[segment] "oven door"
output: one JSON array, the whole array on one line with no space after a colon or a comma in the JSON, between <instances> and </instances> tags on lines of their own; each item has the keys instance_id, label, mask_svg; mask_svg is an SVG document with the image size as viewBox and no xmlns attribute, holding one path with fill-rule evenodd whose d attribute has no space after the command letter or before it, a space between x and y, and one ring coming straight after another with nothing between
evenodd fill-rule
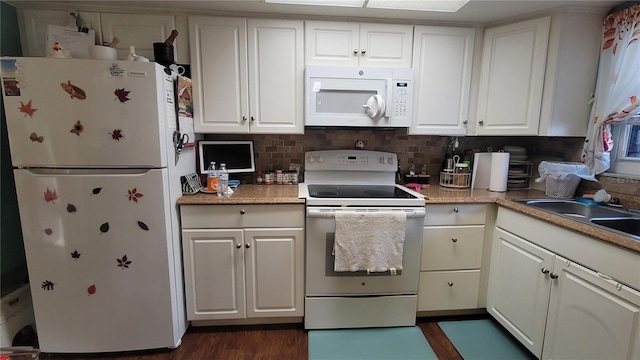
<instances>
[{"instance_id":1,"label":"oven door","mask_svg":"<svg viewBox=\"0 0 640 360\"><path fill-rule=\"evenodd\" d=\"M306 237L306 296L386 295L397 294L417 294L418 287L424 216L426 212L424 207L396 208L369 208L307 207ZM339 272L334 271L334 257L332 253L334 241L335 223L335 211L353 211L403 211L407 214L405 238L403 253L403 269L393 276L389 273Z\"/></svg>"}]
</instances>

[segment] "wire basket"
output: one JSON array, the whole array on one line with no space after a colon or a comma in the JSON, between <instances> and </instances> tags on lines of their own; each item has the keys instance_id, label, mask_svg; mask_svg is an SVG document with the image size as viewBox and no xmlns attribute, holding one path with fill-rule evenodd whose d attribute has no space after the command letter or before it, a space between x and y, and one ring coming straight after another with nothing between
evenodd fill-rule
<instances>
[{"instance_id":1,"label":"wire basket","mask_svg":"<svg viewBox=\"0 0 640 360\"><path fill-rule=\"evenodd\" d=\"M455 188L469 188L471 181L471 173L464 173L444 172L440 172L440 178L439 185L444 187Z\"/></svg>"},{"instance_id":2,"label":"wire basket","mask_svg":"<svg viewBox=\"0 0 640 360\"><path fill-rule=\"evenodd\" d=\"M545 193L547 196L559 198L573 198L577 187L579 185L581 178L577 176L572 174L568 174L564 179L557 179L552 176L546 177L545 184Z\"/></svg>"}]
</instances>

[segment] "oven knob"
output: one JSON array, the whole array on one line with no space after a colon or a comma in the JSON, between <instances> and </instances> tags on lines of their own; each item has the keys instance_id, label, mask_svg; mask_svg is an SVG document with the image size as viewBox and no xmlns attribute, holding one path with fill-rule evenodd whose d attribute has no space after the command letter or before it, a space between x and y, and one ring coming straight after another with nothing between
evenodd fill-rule
<instances>
[{"instance_id":1,"label":"oven knob","mask_svg":"<svg viewBox=\"0 0 640 360\"><path fill-rule=\"evenodd\" d=\"M309 163L313 163L315 162L315 158L313 156L309 156L307 159L307 160Z\"/></svg>"},{"instance_id":2,"label":"oven knob","mask_svg":"<svg viewBox=\"0 0 640 360\"><path fill-rule=\"evenodd\" d=\"M394 164L394 159L393 157L389 157L391 158L387 158L389 159L387 160L388 164Z\"/></svg>"},{"instance_id":3,"label":"oven knob","mask_svg":"<svg viewBox=\"0 0 640 360\"><path fill-rule=\"evenodd\" d=\"M385 164L385 158L384 157L380 157L380 162L381 164Z\"/></svg>"},{"instance_id":4,"label":"oven knob","mask_svg":"<svg viewBox=\"0 0 640 360\"><path fill-rule=\"evenodd\" d=\"M325 160L323 156L318 156L318 158L316 159L318 163L323 163Z\"/></svg>"}]
</instances>

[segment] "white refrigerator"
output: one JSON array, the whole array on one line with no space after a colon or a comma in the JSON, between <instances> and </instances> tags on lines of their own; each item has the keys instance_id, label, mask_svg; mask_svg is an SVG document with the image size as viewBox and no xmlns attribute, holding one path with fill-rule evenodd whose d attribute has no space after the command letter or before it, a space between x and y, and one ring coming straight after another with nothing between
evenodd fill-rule
<instances>
[{"instance_id":1,"label":"white refrigerator","mask_svg":"<svg viewBox=\"0 0 640 360\"><path fill-rule=\"evenodd\" d=\"M181 194L180 176L195 171L194 149L185 149L176 162L173 134L178 126L172 77L157 63L73 59L28 58L1 58L1 69L6 119L40 351L56 353L89 353L177 347L188 325L185 316L180 235L176 201Z\"/></svg>"}]
</instances>

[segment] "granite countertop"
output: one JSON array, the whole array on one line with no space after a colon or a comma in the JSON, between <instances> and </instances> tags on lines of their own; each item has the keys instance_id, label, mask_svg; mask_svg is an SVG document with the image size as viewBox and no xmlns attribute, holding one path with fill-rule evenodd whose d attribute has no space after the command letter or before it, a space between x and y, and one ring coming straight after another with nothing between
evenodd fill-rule
<instances>
[{"instance_id":1,"label":"granite countertop","mask_svg":"<svg viewBox=\"0 0 640 360\"><path fill-rule=\"evenodd\" d=\"M425 197L426 204L454 204L459 203L496 204L585 235L606 242L640 253L640 241L636 241L629 237L591 225L553 214L513 201L517 199L537 199L548 198L543 191L531 189L516 190L504 192L494 192L484 189L452 189L441 187L437 185L427 185L420 191ZM184 195L178 199L177 205L202 205L263 204L305 204L305 200L298 197L298 185L258 185L244 184L239 186L231 196L219 197L215 194L198 193L193 195Z\"/></svg>"},{"instance_id":2,"label":"granite countertop","mask_svg":"<svg viewBox=\"0 0 640 360\"><path fill-rule=\"evenodd\" d=\"M238 188L234 189L234 193L229 196L217 196L217 194L211 194L199 192L193 195L184 195L177 200L177 205L219 205L248 204L305 204L305 199L298 198L298 185L261 185L241 184Z\"/></svg>"}]
</instances>

